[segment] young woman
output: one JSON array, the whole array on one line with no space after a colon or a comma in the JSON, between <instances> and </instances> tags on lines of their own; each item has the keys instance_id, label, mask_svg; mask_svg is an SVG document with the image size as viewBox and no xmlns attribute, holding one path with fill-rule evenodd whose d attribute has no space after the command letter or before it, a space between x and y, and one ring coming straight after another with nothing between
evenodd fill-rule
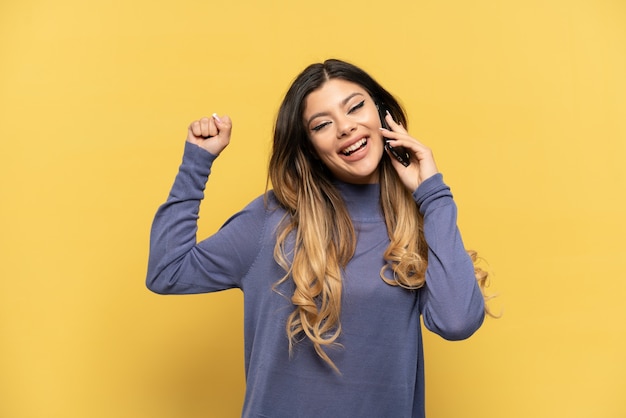
<instances>
[{"instance_id":1,"label":"young woman","mask_svg":"<svg viewBox=\"0 0 626 418\"><path fill-rule=\"evenodd\" d=\"M197 243L196 236L198 211L213 162L229 144L232 124L227 116L203 118L189 125L183 160L167 201L158 210L152 228L147 284L153 292L168 294L203 293L239 287L244 293L246 393L242 417L424 417L424 369L420 316L426 328L449 340L466 339L481 326L486 311L482 289L486 275L472 263L475 254L466 252L456 224L457 209L449 189L437 169L431 150L408 134L405 113L394 97L361 69L343 61L329 60L307 67L294 81L279 108L269 169L270 190L229 219L217 233ZM394 158L386 143L397 152L408 154L408 165Z\"/></svg>"}]
</instances>

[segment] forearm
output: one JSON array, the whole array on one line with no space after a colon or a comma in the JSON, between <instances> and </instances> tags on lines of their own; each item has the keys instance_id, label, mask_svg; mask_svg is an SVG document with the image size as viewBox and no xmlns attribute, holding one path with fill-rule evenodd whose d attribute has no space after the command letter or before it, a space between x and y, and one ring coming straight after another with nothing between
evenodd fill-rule
<instances>
[{"instance_id":1,"label":"forearm","mask_svg":"<svg viewBox=\"0 0 626 418\"><path fill-rule=\"evenodd\" d=\"M186 285L176 285L181 266L187 256L196 244L197 223L200 204L204 196L204 190L215 156L187 142L182 163L166 202L160 206L155 216L152 226L150 240L150 249L146 285L152 290L158 293L192 293L200 290L190 290Z\"/></svg>"},{"instance_id":2,"label":"forearm","mask_svg":"<svg viewBox=\"0 0 626 418\"><path fill-rule=\"evenodd\" d=\"M484 318L484 299L475 278L473 263L466 251L457 224L457 208L449 189L443 182L441 175L437 175L424 184L422 190L415 191L424 217L424 235L429 248L426 284L420 295L424 322L427 328L447 339L455 340L467 338L480 327Z\"/></svg>"}]
</instances>

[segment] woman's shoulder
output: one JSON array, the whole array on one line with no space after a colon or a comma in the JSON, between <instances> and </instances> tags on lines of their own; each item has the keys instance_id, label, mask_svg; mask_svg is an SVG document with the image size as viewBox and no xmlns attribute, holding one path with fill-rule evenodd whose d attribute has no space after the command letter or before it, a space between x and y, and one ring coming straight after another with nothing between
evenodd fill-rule
<instances>
[{"instance_id":1,"label":"woman's shoulder","mask_svg":"<svg viewBox=\"0 0 626 418\"><path fill-rule=\"evenodd\" d=\"M273 191L274 190L269 190L262 194L261 194L248 203L248 204L244 209L244 211L249 211L257 213L262 212L279 212L280 214L284 214L285 210L280 204Z\"/></svg>"},{"instance_id":2,"label":"woman's shoulder","mask_svg":"<svg viewBox=\"0 0 626 418\"><path fill-rule=\"evenodd\" d=\"M267 192L258 196L252 200L240 210L235 213L223 224L222 229L227 227L232 231L237 231L236 235L252 237L258 232L265 230L273 230L281 221L284 217L285 211L279 204L276 198L272 192Z\"/></svg>"}]
</instances>

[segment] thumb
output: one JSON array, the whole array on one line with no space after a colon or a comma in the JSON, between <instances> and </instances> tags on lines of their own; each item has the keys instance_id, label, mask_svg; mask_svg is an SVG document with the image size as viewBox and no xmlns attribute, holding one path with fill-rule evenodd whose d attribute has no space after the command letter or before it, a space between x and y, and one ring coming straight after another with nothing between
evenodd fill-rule
<instances>
[{"instance_id":1,"label":"thumb","mask_svg":"<svg viewBox=\"0 0 626 418\"><path fill-rule=\"evenodd\" d=\"M217 129L217 135L204 142L203 143L205 149L214 154L218 155L229 145L232 128L232 121L228 115L219 116L215 113L211 116Z\"/></svg>"},{"instance_id":2,"label":"thumb","mask_svg":"<svg viewBox=\"0 0 626 418\"><path fill-rule=\"evenodd\" d=\"M228 115L218 116L216 112L212 116L218 129L218 135L225 139L229 139L232 129L232 121Z\"/></svg>"}]
</instances>

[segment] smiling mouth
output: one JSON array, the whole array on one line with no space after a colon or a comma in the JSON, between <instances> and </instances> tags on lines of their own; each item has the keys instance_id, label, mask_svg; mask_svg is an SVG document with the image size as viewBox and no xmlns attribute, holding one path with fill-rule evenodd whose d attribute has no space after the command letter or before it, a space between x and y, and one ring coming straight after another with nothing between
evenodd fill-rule
<instances>
[{"instance_id":1,"label":"smiling mouth","mask_svg":"<svg viewBox=\"0 0 626 418\"><path fill-rule=\"evenodd\" d=\"M359 150L363 148L367 145L367 140L364 138L351 145L340 152L344 155L348 156Z\"/></svg>"}]
</instances>

